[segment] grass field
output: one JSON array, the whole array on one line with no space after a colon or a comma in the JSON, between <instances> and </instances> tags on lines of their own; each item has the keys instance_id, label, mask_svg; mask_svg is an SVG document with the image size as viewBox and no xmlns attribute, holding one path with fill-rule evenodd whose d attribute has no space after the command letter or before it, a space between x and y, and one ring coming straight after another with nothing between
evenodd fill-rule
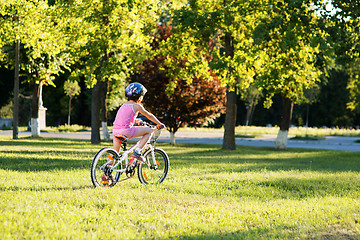
<instances>
[{"instance_id":1,"label":"grass field","mask_svg":"<svg viewBox=\"0 0 360 240\"><path fill-rule=\"evenodd\" d=\"M289 135L304 136L313 136L319 138L326 136L343 136L360 137L360 129L332 128L317 128L293 127L289 129ZM237 135L240 137L253 137L260 136L266 134L277 134L279 130L279 127L270 127L248 126L237 126L235 130ZM40 131L47 132L69 132L90 131L91 129L90 127L82 126L74 124L70 126L66 125L62 125L57 127L48 127ZM224 132L224 128L196 128L196 131L213 132ZM180 133L182 131L188 132L189 131L193 132L195 128L184 127L179 129ZM19 127L19 131L26 131L27 127ZM112 131L112 126L108 126L109 130Z\"/></svg>"},{"instance_id":2,"label":"grass field","mask_svg":"<svg viewBox=\"0 0 360 240\"><path fill-rule=\"evenodd\" d=\"M356 137L360 137L360 129L356 129L354 128L350 129L346 128L321 128L291 127L289 130L289 135L304 136L308 135L309 136L323 137L326 136L343 136ZM266 134L270 134L277 135L280 127L270 127L248 126L237 126L235 129L236 134L243 136L248 135L255 137L260 136ZM224 132L223 128L214 129L216 128L197 128L196 131L215 132ZM181 131L194 131L194 128L189 128L185 127L178 130Z\"/></svg>"},{"instance_id":3,"label":"grass field","mask_svg":"<svg viewBox=\"0 0 360 240\"><path fill-rule=\"evenodd\" d=\"M105 142L102 146L91 145L88 141L56 139L36 139L24 138L17 140L1 137L0 145L0 239L205 239L360 239L360 153L317 150L290 149L283 152L276 151L270 148L258 148L240 147L235 151L220 150L220 146L212 145L160 145L170 156L170 171L168 177L161 186L142 186L136 177L120 183L112 188L104 190L92 188L89 169L93 155L102 147L111 145Z\"/></svg>"}]
</instances>

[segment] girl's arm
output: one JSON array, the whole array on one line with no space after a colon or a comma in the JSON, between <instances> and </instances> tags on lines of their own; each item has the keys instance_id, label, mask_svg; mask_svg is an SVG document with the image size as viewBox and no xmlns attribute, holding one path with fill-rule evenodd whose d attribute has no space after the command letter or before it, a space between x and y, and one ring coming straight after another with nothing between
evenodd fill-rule
<instances>
[{"instance_id":1,"label":"girl's arm","mask_svg":"<svg viewBox=\"0 0 360 240\"><path fill-rule=\"evenodd\" d=\"M139 112L145 116L150 120L159 126L162 125L163 125L153 114L146 110L143 106L139 104L135 104L134 106L134 110Z\"/></svg>"}]
</instances>

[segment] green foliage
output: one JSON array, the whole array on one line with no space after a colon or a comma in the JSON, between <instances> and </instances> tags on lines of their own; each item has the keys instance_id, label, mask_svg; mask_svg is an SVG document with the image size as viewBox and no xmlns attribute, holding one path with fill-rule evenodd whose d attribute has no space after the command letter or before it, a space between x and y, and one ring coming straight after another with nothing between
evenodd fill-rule
<instances>
[{"instance_id":1,"label":"green foliage","mask_svg":"<svg viewBox=\"0 0 360 240\"><path fill-rule=\"evenodd\" d=\"M78 54L84 62L83 67L71 73L73 77L80 76L86 76L86 80L88 87L92 88L98 79L107 80L112 84L112 82L124 81L133 70L134 66L146 58L149 47L147 43L151 41L151 33L156 21L158 17L158 10L154 0L140 1L110 0L103 0L93 1L87 0L85 1L67 1L59 2L63 12L70 23L70 30L73 35L74 54Z\"/></svg>"},{"instance_id":2,"label":"green foliage","mask_svg":"<svg viewBox=\"0 0 360 240\"><path fill-rule=\"evenodd\" d=\"M270 5L267 9L267 14L261 18L254 32L254 37L259 53L259 57L256 64L257 82L260 88L267 90L266 100L264 104L266 107L270 107L272 103L272 98L275 94L279 94L289 99L295 103L299 103L307 101L303 90L314 88L319 82L319 78L323 72L318 63L318 56L324 53L326 35L325 31L321 27L322 22L320 17L316 15L313 1L300 1L290 2L279 0ZM326 55L321 56L326 57Z\"/></svg>"},{"instance_id":3,"label":"green foliage","mask_svg":"<svg viewBox=\"0 0 360 240\"><path fill-rule=\"evenodd\" d=\"M0 108L0 118L13 118L13 102L11 102L6 105Z\"/></svg>"},{"instance_id":4,"label":"green foliage","mask_svg":"<svg viewBox=\"0 0 360 240\"><path fill-rule=\"evenodd\" d=\"M64 90L66 95L70 97L68 98L73 98L75 96L79 95L81 90L79 85L78 82L74 81L68 81L70 80L66 81L65 80L64 86Z\"/></svg>"},{"instance_id":5,"label":"green foliage","mask_svg":"<svg viewBox=\"0 0 360 240\"><path fill-rule=\"evenodd\" d=\"M221 86L219 78L208 69L208 77L202 76L196 77L195 73L189 80L186 75L177 74L180 72L186 72L188 59L185 51L180 60L170 56L166 56L158 55L144 62L139 68L139 74L135 80L145 85L148 90L144 104L152 113L161 118L161 121L167 126L169 131L174 133L182 126L186 123L201 124L223 112L225 101L225 88ZM157 48L168 47L167 44L172 36L172 26L164 25L158 27L158 32L154 41L152 44L153 48ZM168 59L177 64L178 72L174 75L167 74L173 70L168 64ZM160 48L158 54L162 53Z\"/></svg>"},{"instance_id":6,"label":"green foliage","mask_svg":"<svg viewBox=\"0 0 360 240\"><path fill-rule=\"evenodd\" d=\"M97 239L121 237L125 239L220 239L306 239L313 238L320 239L332 236L336 239L358 239L360 235L358 227L360 212L360 205L358 200L360 196L358 153L331 151L290 149L286 152L280 152L265 148L242 147L232 152L219 150L219 146L203 145L181 145L177 146L161 145L169 155L171 163L170 173L164 184L157 186L142 186L135 177L108 190L94 189L89 176L90 161L100 147L81 140L37 139L22 138L16 141L0 138L0 146L1 168L0 189L2 193L0 197L1 224L0 229L2 239L42 238L47 239ZM110 142L102 146L111 146Z\"/></svg>"},{"instance_id":7,"label":"green foliage","mask_svg":"<svg viewBox=\"0 0 360 240\"><path fill-rule=\"evenodd\" d=\"M54 85L52 81L54 76L60 73L63 67L68 67L71 61L70 56L66 53L67 45L67 36L62 34L62 25L56 8L48 5L46 1L41 0L31 1L21 1L11 0L0 2L0 15L3 16L0 20L2 38L0 56L0 60L6 63L6 66L10 68L14 67L14 58L11 53L15 42L18 38L23 46L22 50L26 53L22 53L23 57L20 62L20 67L26 74L26 81L39 84L41 81L47 84Z\"/></svg>"},{"instance_id":8,"label":"green foliage","mask_svg":"<svg viewBox=\"0 0 360 240\"><path fill-rule=\"evenodd\" d=\"M259 100L263 95L261 91L255 86L257 85L250 85L248 88L241 90L241 99L245 102L246 106L255 106L257 105Z\"/></svg>"},{"instance_id":9,"label":"green foliage","mask_svg":"<svg viewBox=\"0 0 360 240\"><path fill-rule=\"evenodd\" d=\"M350 77L348 84L348 89L350 93L350 97L347 107L352 111L359 113L360 109L359 105L360 97L359 88L360 90L359 73L358 67L360 52L360 34L359 36L360 18L359 4L357 1L345 0L333 0L332 3L336 10L337 11L328 14L333 23L332 28L330 28L331 34L337 55L338 63L342 65L347 71Z\"/></svg>"},{"instance_id":10,"label":"green foliage","mask_svg":"<svg viewBox=\"0 0 360 240\"><path fill-rule=\"evenodd\" d=\"M63 125L56 127L47 127L47 128L40 131L44 132L77 132L86 131L88 130L87 127L78 125L76 124L72 124L74 125Z\"/></svg>"},{"instance_id":11,"label":"green foliage","mask_svg":"<svg viewBox=\"0 0 360 240\"><path fill-rule=\"evenodd\" d=\"M311 118L310 122L320 126L320 120L323 125L330 126L343 126L348 127L352 126L357 123L353 121L353 114L346 107L346 105L349 101L349 90L347 89L347 85L349 81L349 77L345 71L341 70L334 70L329 71L329 76L326 84L320 84L321 91L317 97L318 101L310 105L311 109L316 109L316 112L311 113Z\"/></svg>"},{"instance_id":12,"label":"green foliage","mask_svg":"<svg viewBox=\"0 0 360 240\"><path fill-rule=\"evenodd\" d=\"M353 60L353 61L348 63L347 66L348 73L349 75L349 79L347 87L348 90L350 95L349 97L349 101L347 104L348 109L355 112L359 113L360 111L360 78L359 80L360 73L359 68L360 58L358 57L354 59ZM357 56L359 56L358 53Z\"/></svg>"},{"instance_id":13,"label":"green foliage","mask_svg":"<svg viewBox=\"0 0 360 240\"><path fill-rule=\"evenodd\" d=\"M191 59L197 59L189 63L191 67L195 63L200 65L196 70L198 75L202 75L207 76L207 65L209 65L216 75L219 76L223 84L233 87L237 85L241 88L246 88L253 80L254 72L252 66L253 66L255 54L252 48L253 44L251 33L255 26L256 13L253 8L258 4L251 1L220 1L214 0L202 1L192 0L180 10L174 12L174 17L175 31L174 38L178 38L190 45L195 45L191 49L189 46L186 50L187 57ZM226 34L231 35L231 42L233 51L229 54L226 44ZM178 56L175 50L168 55L173 56ZM203 60L204 56L208 56L210 63ZM176 42L168 49L176 49ZM194 72L189 71L191 75Z\"/></svg>"}]
</instances>

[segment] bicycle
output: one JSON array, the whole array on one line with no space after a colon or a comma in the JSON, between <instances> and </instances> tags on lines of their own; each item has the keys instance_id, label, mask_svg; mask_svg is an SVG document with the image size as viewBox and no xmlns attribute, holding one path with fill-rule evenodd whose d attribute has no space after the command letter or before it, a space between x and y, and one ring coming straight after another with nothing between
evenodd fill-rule
<instances>
[{"instance_id":1,"label":"bicycle","mask_svg":"<svg viewBox=\"0 0 360 240\"><path fill-rule=\"evenodd\" d=\"M92 161L91 168L91 177L94 187L106 188L115 186L118 182L126 180L134 176L137 168L138 178L141 183L146 184L161 184L167 176L169 169L169 160L168 156L164 150L156 146L156 142L161 133L161 129L158 129L148 123L144 122L148 126L154 129L151 137L144 148L143 155L146 161L144 162L135 159L136 163L132 167L126 168L129 162L129 155L136 149L138 142L129 148L127 148L128 140L124 135L115 136L121 145L119 153L112 148L106 147L97 152ZM126 177L122 178L120 177L126 174Z\"/></svg>"}]
</instances>

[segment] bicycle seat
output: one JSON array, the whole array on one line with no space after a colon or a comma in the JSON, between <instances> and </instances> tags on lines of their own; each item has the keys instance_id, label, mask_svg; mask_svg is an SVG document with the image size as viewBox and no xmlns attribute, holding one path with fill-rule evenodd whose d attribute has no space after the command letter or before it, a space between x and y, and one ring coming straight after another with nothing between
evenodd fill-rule
<instances>
[{"instance_id":1,"label":"bicycle seat","mask_svg":"<svg viewBox=\"0 0 360 240\"><path fill-rule=\"evenodd\" d=\"M115 135L115 136L119 141L121 143L126 143L127 141L127 137L123 135Z\"/></svg>"}]
</instances>

